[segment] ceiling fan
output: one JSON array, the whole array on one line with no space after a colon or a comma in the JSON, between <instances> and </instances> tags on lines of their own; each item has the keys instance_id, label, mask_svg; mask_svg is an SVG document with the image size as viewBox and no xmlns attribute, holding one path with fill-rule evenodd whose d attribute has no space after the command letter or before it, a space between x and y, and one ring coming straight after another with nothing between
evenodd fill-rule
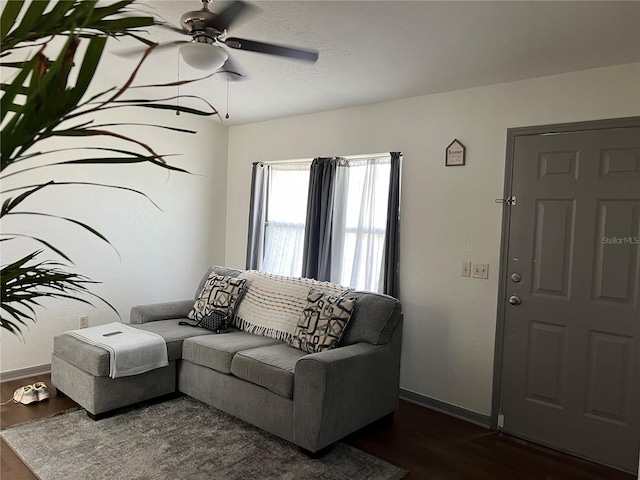
<instances>
[{"instance_id":1,"label":"ceiling fan","mask_svg":"<svg viewBox=\"0 0 640 480\"><path fill-rule=\"evenodd\" d=\"M176 41L158 45L155 50L179 46L181 55L187 64L198 69L211 71L220 68L225 65L227 70L238 72L224 47L284 57L314 63L318 58L318 51L303 49L228 36L228 30L236 20L253 8L246 2L239 0L234 1L218 13L211 12L208 5L213 0L202 0L202 9L186 12L180 19L180 28L165 22L158 22L161 27L190 36L191 40ZM135 52L128 52L129 56Z\"/></svg>"}]
</instances>

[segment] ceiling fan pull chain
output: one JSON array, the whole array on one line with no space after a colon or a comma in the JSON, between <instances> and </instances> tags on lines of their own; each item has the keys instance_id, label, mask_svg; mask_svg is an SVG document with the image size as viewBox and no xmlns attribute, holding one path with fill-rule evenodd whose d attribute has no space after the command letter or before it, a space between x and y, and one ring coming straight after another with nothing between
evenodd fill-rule
<instances>
[{"instance_id":1,"label":"ceiling fan pull chain","mask_svg":"<svg viewBox=\"0 0 640 480\"><path fill-rule=\"evenodd\" d=\"M226 108L227 112L226 113L225 118L228 119L230 118L229 113L229 75L227 75L226 82Z\"/></svg>"},{"instance_id":2,"label":"ceiling fan pull chain","mask_svg":"<svg viewBox=\"0 0 640 480\"><path fill-rule=\"evenodd\" d=\"M180 114L179 108L180 92L180 54L178 50L177 61L177 99L176 97L177 106L176 115L179 116Z\"/></svg>"}]
</instances>

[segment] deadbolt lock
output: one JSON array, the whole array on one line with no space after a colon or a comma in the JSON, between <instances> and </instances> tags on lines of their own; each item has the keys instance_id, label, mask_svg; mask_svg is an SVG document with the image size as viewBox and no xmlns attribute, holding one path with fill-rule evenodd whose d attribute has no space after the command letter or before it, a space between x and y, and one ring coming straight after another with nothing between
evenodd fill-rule
<instances>
[{"instance_id":1,"label":"deadbolt lock","mask_svg":"<svg viewBox=\"0 0 640 480\"><path fill-rule=\"evenodd\" d=\"M519 283L520 282L522 278L520 274L518 273L513 273L511 276L511 278L512 282L517 283Z\"/></svg>"}]
</instances>

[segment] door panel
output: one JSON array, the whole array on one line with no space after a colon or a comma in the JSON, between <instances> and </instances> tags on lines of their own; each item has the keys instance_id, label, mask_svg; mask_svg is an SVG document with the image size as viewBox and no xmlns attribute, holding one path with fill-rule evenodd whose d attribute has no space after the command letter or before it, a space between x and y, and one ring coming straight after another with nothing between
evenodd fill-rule
<instances>
[{"instance_id":1,"label":"door panel","mask_svg":"<svg viewBox=\"0 0 640 480\"><path fill-rule=\"evenodd\" d=\"M633 338L629 337L591 331L590 336L590 344L589 367L587 379L586 415L598 420L616 423L624 427L628 426L629 400L629 388L631 384Z\"/></svg>"},{"instance_id":2,"label":"door panel","mask_svg":"<svg viewBox=\"0 0 640 480\"><path fill-rule=\"evenodd\" d=\"M546 199L537 201L536 210L536 223L534 228L535 250L533 269L533 293L538 294L554 295L566 298L569 297L572 257L572 246L574 242L575 212L575 200L559 200Z\"/></svg>"},{"instance_id":3,"label":"door panel","mask_svg":"<svg viewBox=\"0 0 640 480\"><path fill-rule=\"evenodd\" d=\"M610 175L614 177L618 174L626 175L634 172L636 176L640 176L640 149L631 147L633 148L619 149L603 149L601 159L601 176Z\"/></svg>"},{"instance_id":4,"label":"door panel","mask_svg":"<svg viewBox=\"0 0 640 480\"><path fill-rule=\"evenodd\" d=\"M594 274L594 300L619 304L626 304L631 307L637 306L638 294L638 277L635 273L638 269L638 248L636 239L640 236L638 220L640 216L640 201L606 200L598 202L598 228L596 238L596 252Z\"/></svg>"},{"instance_id":5,"label":"door panel","mask_svg":"<svg viewBox=\"0 0 640 480\"><path fill-rule=\"evenodd\" d=\"M516 297L521 302L505 303L500 406L506 432L625 470L637 471L640 446L640 223L640 127L570 132L550 135L520 135L514 139L512 194L517 197L517 204L510 207L509 232L506 259L508 277L517 272L523 280L516 282L506 279L505 299Z\"/></svg>"},{"instance_id":6,"label":"door panel","mask_svg":"<svg viewBox=\"0 0 640 480\"><path fill-rule=\"evenodd\" d=\"M564 401L564 383L567 354L567 331L566 327L531 320L529 324L529 337L527 367L527 388L526 399L557 408L562 408Z\"/></svg>"}]
</instances>

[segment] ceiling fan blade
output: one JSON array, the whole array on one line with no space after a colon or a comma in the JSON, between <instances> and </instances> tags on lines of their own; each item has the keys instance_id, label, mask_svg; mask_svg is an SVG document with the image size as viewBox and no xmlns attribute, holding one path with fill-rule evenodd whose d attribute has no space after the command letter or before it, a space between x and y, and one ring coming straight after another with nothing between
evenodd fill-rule
<instances>
[{"instance_id":1,"label":"ceiling fan blade","mask_svg":"<svg viewBox=\"0 0 640 480\"><path fill-rule=\"evenodd\" d=\"M223 42L231 48L250 51L267 54L286 57L306 61L313 63L317 61L319 55L317 51L300 49L281 45L265 43L241 38L232 37L227 39Z\"/></svg>"},{"instance_id":2,"label":"ceiling fan blade","mask_svg":"<svg viewBox=\"0 0 640 480\"><path fill-rule=\"evenodd\" d=\"M227 29L239 18L243 15L247 14L254 7L240 0L235 0L235 1L218 13L214 19L210 23L210 25L220 31Z\"/></svg>"},{"instance_id":3,"label":"ceiling fan blade","mask_svg":"<svg viewBox=\"0 0 640 480\"><path fill-rule=\"evenodd\" d=\"M117 56L125 58L138 56L142 54L146 51L148 47L136 47L136 48L112 52ZM159 44L154 48L153 53L184 44L193 42L186 41L178 41L170 42Z\"/></svg>"}]
</instances>

